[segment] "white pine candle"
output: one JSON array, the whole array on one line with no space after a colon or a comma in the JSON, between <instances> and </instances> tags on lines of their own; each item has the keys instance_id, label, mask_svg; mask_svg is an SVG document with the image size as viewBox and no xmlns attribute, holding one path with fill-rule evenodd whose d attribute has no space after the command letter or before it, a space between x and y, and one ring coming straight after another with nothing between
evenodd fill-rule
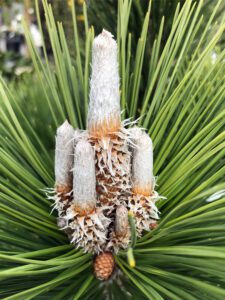
<instances>
[{"instance_id":1,"label":"white pine candle","mask_svg":"<svg viewBox=\"0 0 225 300\"><path fill-rule=\"evenodd\" d=\"M110 32L103 30L101 34L96 37L93 42L92 55L92 71L90 85L90 98L88 114L88 123L87 125L90 135L96 137L101 137L117 131L121 127L120 108L119 81L119 75L117 57L117 44Z\"/></svg>"},{"instance_id":2,"label":"white pine candle","mask_svg":"<svg viewBox=\"0 0 225 300\"><path fill-rule=\"evenodd\" d=\"M152 141L148 134L144 132L138 128L133 128L134 138L134 142L135 146L133 150L132 173L132 179L133 193L148 196L152 195L154 178L153 175L153 146Z\"/></svg>"},{"instance_id":3,"label":"white pine candle","mask_svg":"<svg viewBox=\"0 0 225 300\"><path fill-rule=\"evenodd\" d=\"M76 211L81 215L86 215L93 211L95 207L96 203L96 185L95 166L94 151L91 145L88 141L84 140L79 140L75 148L74 155L73 183L73 203Z\"/></svg>"},{"instance_id":4,"label":"white pine candle","mask_svg":"<svg viewBox=\"0 0 225 300\"><path fill-rule=\"evenodd\" d=\"M56 139L55 158L55 174L56 188L58 192L63 192L61 193L69 192L72 188L72 179L73 157L73 153L74 149L73 144L74 131L73 127L69 124L67 120L57 129Z\"/></svg>"}]
</instances>

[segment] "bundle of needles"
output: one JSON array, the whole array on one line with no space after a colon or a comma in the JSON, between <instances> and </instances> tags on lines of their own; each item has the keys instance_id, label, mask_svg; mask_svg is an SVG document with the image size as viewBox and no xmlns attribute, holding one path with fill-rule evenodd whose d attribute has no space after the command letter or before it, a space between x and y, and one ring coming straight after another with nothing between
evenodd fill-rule
<instances>
[{"instance_id":1,"label":"bundle of needles","mask_svg":"<svg viewBox=\"0 0 225 300\"><path fill-rule=\"evenodd\" d=\"M129 121L121 121L119 82L119 75L117 59L117 44L110 32L104 31L94 39L92 51L92 73L90 83L90 97L87 121L87 130L83 131L73 128L66 120L57 130L55 156L55 207L58 212L58 226L67 234L70 241L78 248L82 248L84 252L90 252L96 256L94 265L96 277L105 281L113 274L114 264L113 254L122 249L126 249L130 242L131 234L128 219L129 210L134 216L137 234L140 238L145 231L149 231L157 225L158 213L155 203L159 198L158 193L154 191L155 181L153 174L153 148L151 139L145 131L135 126L131 129Z\"/></svg>"}]
</instances>

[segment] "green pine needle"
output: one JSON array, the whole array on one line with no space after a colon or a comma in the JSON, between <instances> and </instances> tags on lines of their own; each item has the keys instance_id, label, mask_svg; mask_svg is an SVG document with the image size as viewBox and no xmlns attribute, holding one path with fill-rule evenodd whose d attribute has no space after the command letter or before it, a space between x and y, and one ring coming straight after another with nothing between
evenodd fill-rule
<instances>
[{"instance_id":1,"label":"green pine needle","mask_svg":"<svg viewBox=\"0 0 225 300\"><path fill-rule=\"evenodd\" d=\"M72 4L71 17L74 34L74 49L68 49L68 44L62 24L55 22L51 6L43 0L48 32L53 52L53 63L48 59L44 45L45 60L41 58L35 47L26 23L24 29L35 72L32 77L26 77L18 84L14 83L7 85L2 78L0 84L0 251L1 270L0 299L34 299L149 299L153 300L170 299L174 300L216 299L221 300L225 299L225 142L225 50L219 47L224 34L225 25L224 18L215 19L223 1L219 1L207 21L202 15L203 1L194 2L187 0L182 7L177 7L169 36L164 45L162 37L167 20L163 18L155 41L150 50L151 22L151 3L149 3L138 42L134 45L133 32L129 32L129 22L133 8L131 0L118 0L117 38L118 43L121 81L121 105L124 110L123 117L140 118L139 123L146 128L154 143L154 173L157 177L157 191L167 198L158 204L161 214L159 226L138 240L133 251L136 262L135 269L128 264L126 251L122 251L115 257L120 271L114 281L102 283L92 276L92 256L75 249L69 243L66 237L56 226L56 212L51 213L52 203L46 199L44 189L54 186L53 162L54 158L54 139L56 128L67 118L74 127L85 128L88 101L91 54L91 46L95 31L88 21L88 8L85 3L83 7L84 22L83 35L78 29L75 6ZM212 52L218 53L216 61L212 62ZM39 27L41 22L38 16Z\"/></svg>"}]
</instances>

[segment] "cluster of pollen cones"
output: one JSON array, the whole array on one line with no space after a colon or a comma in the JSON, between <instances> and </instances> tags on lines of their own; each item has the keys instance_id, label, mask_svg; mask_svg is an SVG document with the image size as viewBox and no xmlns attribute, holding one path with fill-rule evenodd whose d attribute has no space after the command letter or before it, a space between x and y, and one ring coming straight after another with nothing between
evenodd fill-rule
<instances>
[{"instance_id":1,"label":"cluster of pollen cones","mask_svg":"<svg viewBox=\"0 0 225 300\"><path fill-rule=\"evenodd\" d=\"M158 211L154 203L160 198L154 190L153 163L153 148L151 138L139 127L127 128L128 122L121 122L119 87L119 79L117 57L117 44L110 33L104 30L101 34L94 39L92 53L92 73L90 83L90 97L87 124L87 130L83 131L73 128L66 120L57 130L55 156L55 193L54 197L55 207L58 212L58 225L68 236L71 242L77 247L81 248L86 252L90 252L97 255L94 266L96 275L99 279L107 279L113 271L114 265L113 254L128 247L131 236L128 219L128 210L133 213L136 225L137 235L141 236L144 231L149 231L156 226Z\"/></svg>"}]
</instances>

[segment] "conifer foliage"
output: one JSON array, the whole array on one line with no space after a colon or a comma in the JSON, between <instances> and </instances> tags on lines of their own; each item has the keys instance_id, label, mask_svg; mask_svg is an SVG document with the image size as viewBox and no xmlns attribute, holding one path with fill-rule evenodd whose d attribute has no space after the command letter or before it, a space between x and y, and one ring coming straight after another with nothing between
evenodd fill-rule
<instances>
[{"instance_id":1,"label":"conifer foliage","mask_svg":"<svg viewBox=\"0 0 225 300\"><path fill-rule=\"evenodd\" d=\"M225 51L219 47L225 28L224 18L218 21L215 17L220 9L222 1L217 1L213 12L206 22L202 13L203 1L186 0L182 7L177 6L173 19L171 31L166 42L161 47L161 40L166 20L162 19L157 37L151 49L146 49L151 31L151 1L146 14L138 42L133 46L132 34L129 30L129 19L132 8L132 0L118 0L117 39L120 86L120 103L122 111L122 122L131 117L130 123L138 117L138 126L145 129L151 138L154 148L154 173L157 177L156 191L167 198L156 203L161 214L157 227L135 240L131 238L132 254L137 265L131 264L130 249L121 249L114 257L117 270L110 280L102 282L93 275L93 253L86 253L70 244L66 235L58 226L63 226L63 220L58 220L56 211L50 214L52 202L46 198L46 187L50 189L55 185L54 164L55 134L58 127L67 119L73 128L85 129L88 112L91 66L91 50L94 38L98 34L88 22L86 4L83 5L84 19L84 35L80 35L77 28L75 5L70 6L73 23L75 57L71 56L62 24L54 20L51 6L43 0L49 36L53 52L53 59L49 59L44 48L45 60L41 59L35 48L27 26L24 24L27 42L35 70L34 77L25 78L19 85L7 85L1 78L0 87L0 259L0 299L131 299L215 299L222 300L225 296L225 245L225 185L224 181L225 169L225 125L225 78ZM102 265L96 258L94 262L101 275L107 276L110 269L102 269ZM84 145L78 145L76 158L78 162ZM112 259L108 256L103 259L106 264ZM71 187L74 182L68 177ZM216 54L216 59L212 60L212 54ZM71 168L66 163L63 168ZM92 148L85 147L87 152Z\"/></svg>"}]
</instances>

